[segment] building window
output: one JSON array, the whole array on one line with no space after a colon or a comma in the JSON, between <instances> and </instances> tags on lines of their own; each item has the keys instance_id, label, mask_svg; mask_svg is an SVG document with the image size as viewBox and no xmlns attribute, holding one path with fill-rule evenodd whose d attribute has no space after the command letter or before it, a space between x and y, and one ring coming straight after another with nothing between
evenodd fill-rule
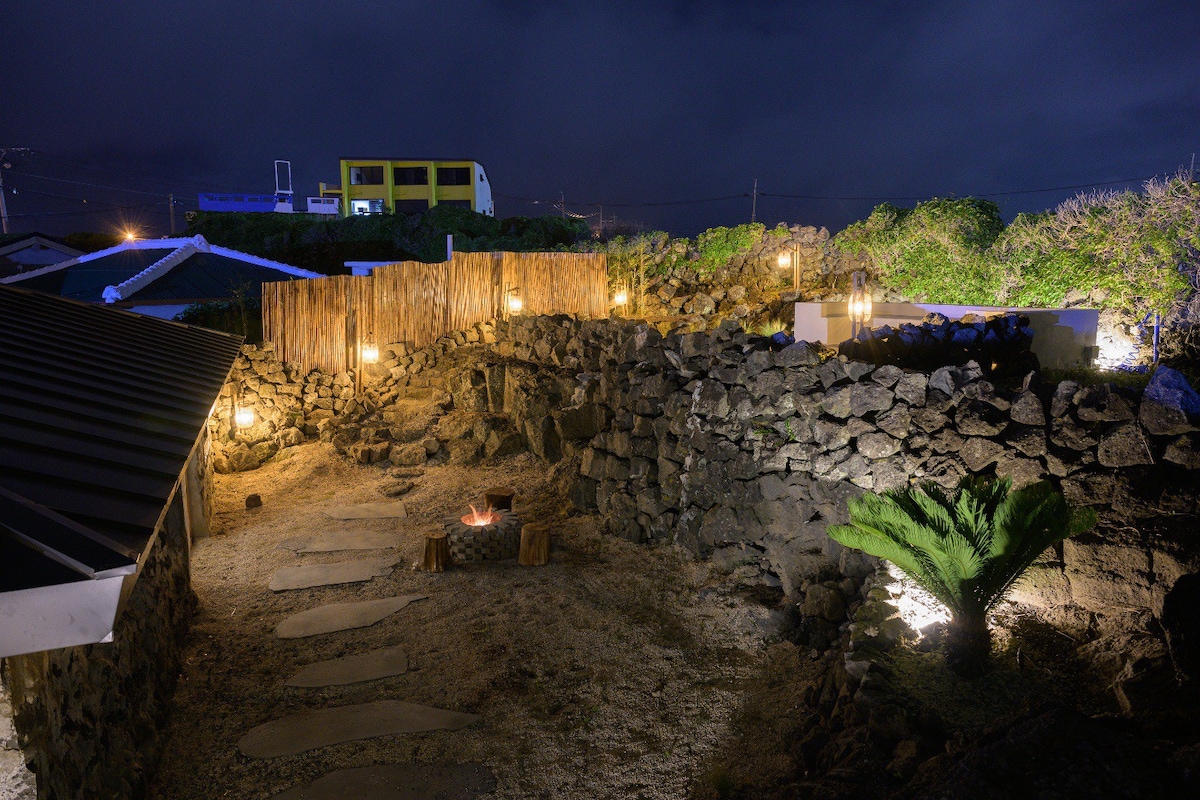
<instances>
[{"instance_id":1,"label":"building window","mask_svg":"<svg viewBox=\"0 0 1200 800\"><path fill-rule=\"evenodd\" d=\"M428 168L423 166L421 167L394 167L394 185L407 186L428 185Z\"/></svg>"},{"instance_id":2,"label":"building window","mask_svg":"<svg viewBox=\"0 0 1200 800\"><path fill-rule=\"evenodd\" d=\"M471 208L471 201L467 200L439 200L438 204L440 205L464 208Z\"/></svg>"},{"instance_id":3,"label":"building window","mask_svg":"<svg viewBox=\"0 0 1200 800\"><path fill-rule=\"evenodd\" d=\"M383 199L356 199L351 201L350 206L351 214L356 215L381 214L384 210Z\"/></svg>"},{"instance_id":4,"label":"building window","mask_svg":"<svg viewBox=\"0 0 1200 800\"><path fill-rule=\"evenodd\" d=\"M363 167L350 167L349 172L351 185L383 185L384 181L384 168L381 166L367 166Z\"/></svg>"},{"instance_id":5,"label":"building window","mask_svg":"<svg viewBox=\"0 0 1200 800\"><path fill-rule=\"evenodd\" d=\"M428 210L429 206L427 200L395 200L395 212L406 215L413 215L420 214Z\"/></svg>"},{"instance_id":6,"label":"building window","mask_svg":"<svg viewBox=\"0 0 1200 800\"><path fill-rule=\"evenodd\" d=\"M471 169L468 167L437 167L437 182L439 186L459 186L471 184Z\"/></svg>"}]
</instances>

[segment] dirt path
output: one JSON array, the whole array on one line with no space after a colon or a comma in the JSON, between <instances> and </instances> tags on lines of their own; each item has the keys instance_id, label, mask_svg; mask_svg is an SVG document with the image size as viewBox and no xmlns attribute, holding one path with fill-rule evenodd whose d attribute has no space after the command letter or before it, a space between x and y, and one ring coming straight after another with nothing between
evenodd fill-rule
<instances>
[{"instance_id":1,"label":"dirt path","mask_svg":"<svg viewBox=\"0 0 1200 800\"><path fill-rule=\"evenodd\" d=\"M404 761L474 761L487 765L497 777L497 798L681 798L731 736L731 719L746 699L742 694L763 660L762 633L770 612L723 590L706 565L689 562L672 549L636 546L599 534L595 517L566 516L567 503L554 492L546 467L525 453L486 467L429 466L406 497L409 519L338 522L324 516L323 507L383 499L377 488L390 479L381 468L350 465L325 444L311 443L284 451L286 456L254 472L217 477L217 524L224 532L198 543L193 552L193 583L200 605L152 798L259 800L339 768ZM392 736L331 746L294 756L251 760L237 751L236 741L252 727L297 711L381 700L402 700L482 715L481 722L461 730ZM437 575L413 570L425 531L480 497L484 487L507 484L519 490L517 509L525 521L548 521L557 532L551 565L534 569L509 562L462 566ZM389 576L358 584L272 593L266 585L280 567L382 555L387 551L298 554L279 545L286 540L335 530L402 531L401 565ZM403 594L430 595L373 627L292 640L276 639L273 629L285 616L326 603L373 599ZM281 681L306 664L398 644L407 650L410 670L403 675L349 686L318 689L285 688ZM246 511L245 496L260 493L264 506Z\"/></svg>"}]
</instances>

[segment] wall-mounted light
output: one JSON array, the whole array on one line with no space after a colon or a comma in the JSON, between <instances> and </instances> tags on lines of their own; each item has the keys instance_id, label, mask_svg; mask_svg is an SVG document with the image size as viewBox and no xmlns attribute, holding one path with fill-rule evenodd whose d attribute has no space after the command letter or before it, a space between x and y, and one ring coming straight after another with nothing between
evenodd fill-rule
<instances>
[{"instance_id":1,"label":"wall-mounted light","mask_svg":"<svg viewBox=\"0 0 1200 800\"><path fill-rule=\"evenodd\" d=\"M250 427L254 424L255 418L254 412L251 408L238 405L235 414L235 423L238 428L246 428Z\"/></svg>"},{"instance_id":2,"label":"wall-mounted light","mask_svg":"<svg viewBox=\"0 0 1200 800\"><path fill-rule=\"evenodd\" d=\"M798 245L785 245L785 249L781 251L778 257L778 264L781 269L790 269L792 273L792 288L793 292L798 292L799 288L799 252Z\"/></svg>"},{"instance_id":3,"label":"wall-mounted light","mask_svg":"<svg viewBox=\"0 0 1200 800\"><path fill-rule=\"evenodd\" d=\"M513 286L509 286L504 289L502 304L502 312L505 318L514 315L520 314L523 309L523 301L519 292L519 287Z\"/></svg>"},{"instance_id":4,"label":"wall-mounted light","mask_svg":"<svg viewBox=\"0 0 1200 800\"><path fill-rule=\"evenodd\" d=\"M360 343L360 353L361 361L365 364L376 364L379 360L379 348L373 337L373 333L368 333L367 337Z\"/></svg>"}]
</instances>

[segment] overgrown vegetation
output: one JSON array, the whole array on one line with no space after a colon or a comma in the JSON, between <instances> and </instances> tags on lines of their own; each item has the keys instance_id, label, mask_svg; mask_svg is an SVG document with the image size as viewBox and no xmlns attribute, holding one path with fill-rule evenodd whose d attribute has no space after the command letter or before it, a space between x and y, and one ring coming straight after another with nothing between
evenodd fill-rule
<instances>
[{"instance_id":1,"label":"overgrown vegetation","mask_svg":"<svg viewBox=\"0 0 1200 800\"><path fill-rule=\"evenodd\" d=\"M589 239L590 231L583 220L550 216L532 218L516 217L501 220L463 208L439 205L420 215L384 214L328 219L310 215L263 214L220 212L197 212L189 217L188 235L202 234L209 242L318 272L333 274L344 272L343 263L349 260L377 261L414 260L433 262L445 259L447 234L453 234L455 250L466 252L494 250L521 251L563 250Z\"/></svg>"},{"instance_id":2,"label":"overgrown vegetation","mask_svg":"<svg viewBox=\"0 0 1200 800\"><path fill-rule=\"evenodd\" d=\"M829 536L842 544L890 561L920 584L952 613L947 635L947 661L960 674L979 674L985 669L992 642L985 616L1000 602L1022 574L1046 548L1095 524L1096 514L1089 509L1073 510L1047 480L1011 492L1011 480L966 476L952 493L931 482L878 495L869 493L849 503L850 524L829 527Z\"/></svg>"},{"instance_id":3,"label":"overgrown vegetation","mask_svg":"<svg viewBox=\"0 0 1200 800\"><path fill-rule=\"evenodd\" d=\"M1005 228L995 203L979 199L931 200L908 209L882 204L865 220L849 226L834 238L836 245L851 252L868 252L875 265L879 282L913 300L983 305L1060 307L1072 290L1092 291L1092 302L1102 307L1120 309L1140 315L1166 311L1195 283L1200 252L1200 184L1185 173L1165 180L1150 180L1140 192L1100 192L1077 196L1050 212L1020 215Z\"/></svg>"},{"instance_id":4,"label":"overgrown vegetation","mask_svg":"<svg viewBox=\"0 0 1200 800\"><path fill-rule=\"evenodd\" d=\"M259 298L247 298L243 297L232 301L190 305L176 317L178 321L211 329L223 331L243 336L248 343L258 344L263 341L261 302Z\"/></svg>"}]
</instances>

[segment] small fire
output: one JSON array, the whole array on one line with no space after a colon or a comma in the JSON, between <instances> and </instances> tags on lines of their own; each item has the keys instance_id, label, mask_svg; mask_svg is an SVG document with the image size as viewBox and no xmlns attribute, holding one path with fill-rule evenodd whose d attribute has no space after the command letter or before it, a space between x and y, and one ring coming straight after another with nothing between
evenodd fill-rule
<instances>
[{"instance_id":1,"label":"small fire","mask_svg":"<svg viewBox=\"0 0 1200 800\"><path fill-rule=\"evenodd\" d=\"M501 515L489 506L485 511L478 511L471 503L471 513L462 516L461 521L465 524L471 526L484 526L496 523L500 520Z\"/></svg>"}]
</instances>

